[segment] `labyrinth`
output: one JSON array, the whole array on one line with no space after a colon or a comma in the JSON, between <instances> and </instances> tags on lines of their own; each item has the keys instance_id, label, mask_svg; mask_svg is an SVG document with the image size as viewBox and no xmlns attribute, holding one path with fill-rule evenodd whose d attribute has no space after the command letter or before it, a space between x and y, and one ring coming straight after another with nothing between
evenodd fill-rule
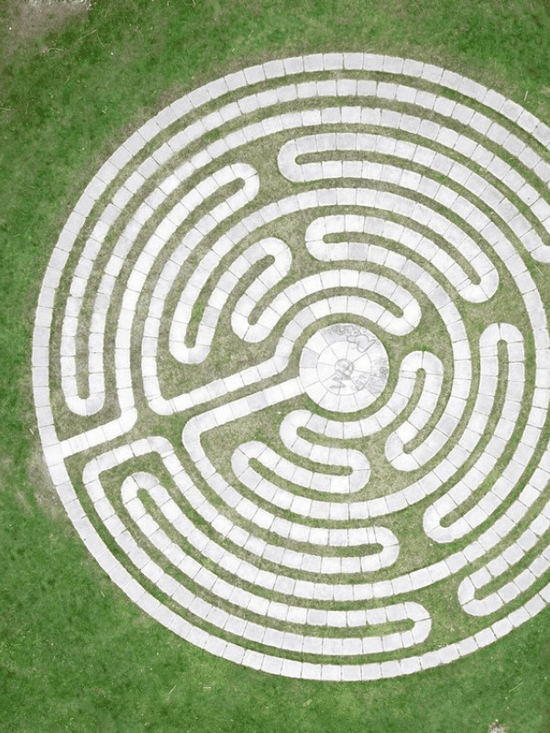
<instances>
[{"instance_id":1,"label":"labyrinth","mask_svg":"<svg viewBox=\"0 0 550 733\"><path fill-rule=\"evenodd\" d=\"M327 681L373 680L414 673L451 662L486 647L543 611L550 600L550 452L549 448L550 342L541 277L550 262L550 129L517 104L471 80L432 65L388 56L334 53L270 61L218 79L173 102L131 135L105 162L79 198L60 235L44 277L37 310L33 347L34 400L45 460L68 515L91 555L129 599L172 632L214 655L273 675Z\"/></svg>"}]
</instances>

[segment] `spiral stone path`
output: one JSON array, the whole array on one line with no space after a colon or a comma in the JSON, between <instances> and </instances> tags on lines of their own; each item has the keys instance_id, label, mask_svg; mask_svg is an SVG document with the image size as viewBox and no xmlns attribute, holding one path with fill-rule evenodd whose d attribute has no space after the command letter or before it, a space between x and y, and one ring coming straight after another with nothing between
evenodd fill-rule
<instances>
[{"instance_id":1,"label":"spiral stone path","mask_svg":"<svg viewBox=\"0 0 550 733\"><path fill-rule=\"evenodd\" d=\"M177 100L140 128L105 162L80 197L59 238L45 275L37 311L33 350L34 397L45 459L67 513L90 553L126 595L153 618L189 642L227 660L276 675L334 681L368 680L408 674L451 662L498 640L545 609L550 599L550 451L549 447L550 347L546 308L550 296L538 287L550 260L550 129L517 104L467 78L421 62L375 55L335 53L272 61L218 79Z\"/></svg>"}]
</instances>

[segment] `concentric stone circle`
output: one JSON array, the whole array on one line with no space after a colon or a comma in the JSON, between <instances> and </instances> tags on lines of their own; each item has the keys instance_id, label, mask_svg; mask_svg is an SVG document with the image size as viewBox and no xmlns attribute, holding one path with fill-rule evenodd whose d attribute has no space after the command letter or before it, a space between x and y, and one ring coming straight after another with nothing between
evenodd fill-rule
<instances>
[{"instance_id":1,"label":"concentric stone circle","mask_svg":"<svg viewBox=\"0 0 550 733\"><path fill-rule=\"evenodd\" d=\"M420 62L376 55L335 53L273 61L215 80L170 105L134 133L99 170L78 201L54 249L40 293L33 344L34 399L45 459L70 519L92 555L131 600L176 634L220 657L273 674L310 679L345 681L393 677L448 663L493 642L544 610L550 598L548 403L550 399L550 355L545 303L536 281L550 260L549 128L517 104L460 75Z\"/></svg>"}]
</instances>

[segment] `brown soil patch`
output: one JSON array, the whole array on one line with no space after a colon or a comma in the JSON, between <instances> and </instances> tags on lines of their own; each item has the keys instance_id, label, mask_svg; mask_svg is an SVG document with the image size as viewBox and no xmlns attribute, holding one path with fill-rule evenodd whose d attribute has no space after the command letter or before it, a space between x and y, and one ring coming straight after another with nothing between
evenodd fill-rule
<instances>
[{"instance_id":1,"label":"brown soil patch","mask_svg":"<svg viewBox=\"0 0 550 733\"><path fill-rule=\"evenodd\" d=\"M55 46L48 46L46 39L49 34L61 29L69 20L84 20L91 6L91 0L8 0L0 24L3 28L0 38L0 60L7 61L19 48L37 44L39 52L44 53L55 51Z\"/></svg>"},{"instance_id":2,"label":"brown soil patch","mask_svg":"<svg viewBox=\"0 0 550 733\"><path fill-rule=\"evenodd\" d=\"M59 519L63 514L63 507L49 473L43 457L41 447L36 445L29 460L27 473L37 506L50 517L55 520ZM31 508L27 498L23 492L19 492L18 498L24 507L28 510Z\"/></svg>"}]
</instances>

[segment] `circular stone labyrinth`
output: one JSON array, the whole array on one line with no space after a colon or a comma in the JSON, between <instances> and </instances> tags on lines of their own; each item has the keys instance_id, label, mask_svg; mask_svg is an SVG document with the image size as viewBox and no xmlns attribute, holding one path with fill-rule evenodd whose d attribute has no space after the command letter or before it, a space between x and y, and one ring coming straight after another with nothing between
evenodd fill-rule
<instances>
[{"instance_id":1,"label":"circular stone labyrinth","mask_svg":"<svg viewBox=\"0 0 550 733\"><path fill-rule=\"evenodd\" d=\"M542 287L550 259L549 128L518 105L468 79L417 61L363 54L327 54L273 61L213 81L170 105L131 136L101 168L80 197L59 238L45 276L37 310L33 350L34 397L45 459L69 516L91 554L130 599L174 633L220 657L273 674L321 680L365 680L397 676L448 663L492 643L543 610L550 599L548 406L550 394L549 336Z\"/></svg>"}]
</instances>

